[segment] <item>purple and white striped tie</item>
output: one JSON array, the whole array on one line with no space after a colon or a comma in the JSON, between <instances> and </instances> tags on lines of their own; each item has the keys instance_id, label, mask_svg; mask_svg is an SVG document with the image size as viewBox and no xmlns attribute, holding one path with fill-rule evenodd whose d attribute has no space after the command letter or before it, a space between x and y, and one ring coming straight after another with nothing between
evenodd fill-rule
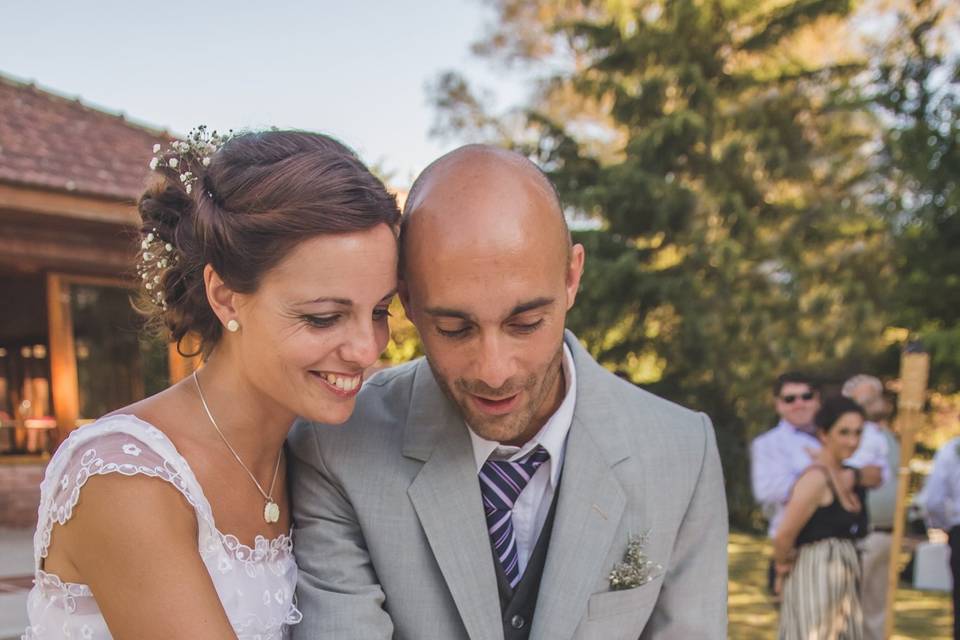
<instances>
[{"instance_id":1,"label":"purple and white striped tie","mask_svg":"<svg viewBox=\"0 0 960 640\"><path fill-rule=\"evenodd\" d=\"M485 462L479 473L480 486L488 530L495 553L503 569L511 588L515 588L521 579L516 542L512 518L512 509L517 499L540 465L549 459L549 454L543 447L539 446L518 461L492 460Z\"/></svg>"}]
</instances>

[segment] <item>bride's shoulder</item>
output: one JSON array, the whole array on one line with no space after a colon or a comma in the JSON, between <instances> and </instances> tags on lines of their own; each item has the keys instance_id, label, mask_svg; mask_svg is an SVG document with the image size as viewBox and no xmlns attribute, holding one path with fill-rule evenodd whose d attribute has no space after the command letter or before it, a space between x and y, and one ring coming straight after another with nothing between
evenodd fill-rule
<instances>
[{"instance_id":1,"label":"bride's shoulder","mask_svg":"<svg viewBox=\"0 0 960 640\"><path fill-rule=\"evenodd\" d=\"M191 483L192 474L186 462L164 431L142 417L128 413L113 413L75 429L61 444L47 465L41 493L56 502L66 499L76 499L76 495L89 479L100 476L128 477L139 476L159 479L175 485L182 494L197 494Z\"/></svg>"},{"instance_id":2,"label":"bride's shoulder","mask_svg":"<svg viewBox=\"0 0 960 640\"><path fill-rule=\"evenodd\" d=\"M71 432L58 449L51 463L55 467L57 462L75 457L78 453L92 455L87 453L92 449L100 452L100 458L107 456L115 458L172 458L175 453L171 442L164 432L151 423L136 415L125 413L113 413L79 427Z\"/></svg>"}]
</instances>

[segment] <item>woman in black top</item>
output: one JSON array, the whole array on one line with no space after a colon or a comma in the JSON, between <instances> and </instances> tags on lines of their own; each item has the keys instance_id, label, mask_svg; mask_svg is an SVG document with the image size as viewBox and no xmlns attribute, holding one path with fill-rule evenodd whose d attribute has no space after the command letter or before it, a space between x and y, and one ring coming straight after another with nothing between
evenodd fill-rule
<instances>
[{"instance_id":1,"label":"woman in black top","mask_svg":"<svg viewBox=\"0 0 960 640\"><path fill-rule=\"evenodd\" d=\"M854 540L866 534L867 522L864 490L849 488L840 480L842 461L850 457L859 445L864 419L863 409L850 399L841 397L826 400L814 419L827 463L812 465L797 479L785 509L783 519L773 540L778 592L783 595L779 634L780 640L860 640L862 636L862 616L858 592L860 568Z\"/></svg>"}]
</instances>

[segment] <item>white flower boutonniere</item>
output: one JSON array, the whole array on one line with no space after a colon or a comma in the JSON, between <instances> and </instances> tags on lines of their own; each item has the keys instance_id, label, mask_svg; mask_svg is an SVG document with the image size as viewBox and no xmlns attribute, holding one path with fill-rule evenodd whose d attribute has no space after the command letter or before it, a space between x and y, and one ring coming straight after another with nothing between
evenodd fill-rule
<instances>
[{"instance_id":1,"label":"white flower boutonniere","mask_svg":"<svg viewBox=\"0 0 960 640\"><path fill-rule=\"evenodd\" d=\"M631 535L628 540L627 548L624 555L624 561L616 565L611 571L608 578L611 590L622 590L635 588L648 583L664 569L661 565L650 560L644 551L649 536L649 532L639 535Z\"/></svg>"}]
</instances>

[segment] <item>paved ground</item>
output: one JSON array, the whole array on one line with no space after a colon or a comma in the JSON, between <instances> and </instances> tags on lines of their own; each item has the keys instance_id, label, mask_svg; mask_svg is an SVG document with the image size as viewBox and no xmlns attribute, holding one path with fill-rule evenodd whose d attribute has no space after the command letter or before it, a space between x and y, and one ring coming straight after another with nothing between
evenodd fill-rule
<instances>
[{"instance_id":1,"label":"paved ground","mask_svg":"<svg viewBox=\"0 0 960 640\"><path fill-rule=\"evenodd\" d=\"M15 530L0 528L0 640L18 639L26 626L26 599L27 593L32 584L33 563L32 546L32 530Z\"/></svg>"}]
</instances>

